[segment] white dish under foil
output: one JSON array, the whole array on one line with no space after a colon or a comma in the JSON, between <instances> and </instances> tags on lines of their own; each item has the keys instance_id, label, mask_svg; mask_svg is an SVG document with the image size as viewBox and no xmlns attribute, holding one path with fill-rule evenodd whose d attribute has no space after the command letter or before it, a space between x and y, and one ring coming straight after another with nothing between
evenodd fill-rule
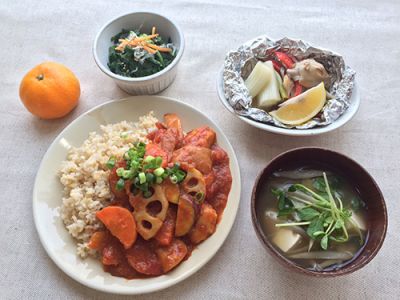
<instances>
[{"instance_id":1,"label":"white dish under foil","mask_svg":"<svg viewBox=\"0 0 400 300\"><path fill-rule=\"evenodd\" d=\"M261 36L245 43L236 50L230 51L226 56L224 65L218 80L218 92L221 100L228 109L244 121L252 125L265 130L288 135L312 135L330 131L339 127L351 119L359 107L359 96L356 89L355 72L345 64L343 57L329 50L313 46L301 40L286 38L275 41L265 36ZM330 82L326 88L334 98L328 100L320 115L302 125L293 127L284 125L263 110L251 106L252 100L242 79L247 77L258 60L267 60L271 58L271 50L281 50L288 53L298 61L308 58L313 58L324 65L330 76Z\"/></svg>"}]
</instances>

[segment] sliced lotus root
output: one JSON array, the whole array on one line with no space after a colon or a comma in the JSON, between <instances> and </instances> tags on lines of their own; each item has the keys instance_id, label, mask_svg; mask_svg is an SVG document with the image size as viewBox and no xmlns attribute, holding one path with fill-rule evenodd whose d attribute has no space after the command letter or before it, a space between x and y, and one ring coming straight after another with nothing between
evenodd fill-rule
<instances>
[{"instance_id":1,"label":"sliced lotus root","mask_svg":"<svg viewBox=\"0 0 400 300\"><path fill-rule=\"evenodd\" d=\"M148 198L143 197L142 193L136 196L130 201L134 209L133 215L134 215L137 225L137 230L140 235L146 240L147 240L155 236L165 220L169 204L164 193L163 189L158 185L154 187L154 192L152 196Z\"/></svg>"},{"instance_id":2,"label":"sliced lotus root","mask_svg":"<svg viewBox=\"0 0 400 300\"><path fill-rule=\"evenodd\" d=\"M206 186L204 177L201 172L194 168L189 168L185 179L182 183L182 187L184 191L193 197L199 202L203 201L206 195Z\"/></svg>"}]
</instances>

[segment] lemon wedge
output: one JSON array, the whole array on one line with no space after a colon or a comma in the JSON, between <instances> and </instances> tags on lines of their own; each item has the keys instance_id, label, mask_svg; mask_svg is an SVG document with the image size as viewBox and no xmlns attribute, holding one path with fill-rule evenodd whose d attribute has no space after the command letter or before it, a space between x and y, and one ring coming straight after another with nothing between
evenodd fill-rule
<instances>
[{"instance_id":1,"label":"lemon wedge","mask_svg":"<svg viewBox=\"0 0 400 300\"><path fill-rule=\"evenodd\" d=\"M288 125L299 125L304 123L310 120L320 112L324 105L326 101L326 93L323 81L320 84L314 87L299 95L288 100L281 104L279 109L269 112L272 116L282 123Z\"/></svg>"}]
</instances>

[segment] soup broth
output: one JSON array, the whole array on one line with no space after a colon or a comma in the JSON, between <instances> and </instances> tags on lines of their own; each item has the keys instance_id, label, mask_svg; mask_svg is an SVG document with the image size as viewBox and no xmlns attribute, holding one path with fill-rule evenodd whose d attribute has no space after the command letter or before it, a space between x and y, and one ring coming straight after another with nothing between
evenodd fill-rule
<instances>
[{"instance_id":1,"label":"soup broth","mask_svg":"<svg viewBox=\"0 0 400 300\"><path fill-rule=\"evenodd\" d=\"M355 259L362 250L368 237L368 227L366 215L367 208L356 188L342 175L318 166L308 166L306 167L283 170L274 173L262 187L257 209L258 218L261 223L264 233L278 251L287 258L304 268L316 271L326 271L338 269Z\"/></svg>"}]
</instances>

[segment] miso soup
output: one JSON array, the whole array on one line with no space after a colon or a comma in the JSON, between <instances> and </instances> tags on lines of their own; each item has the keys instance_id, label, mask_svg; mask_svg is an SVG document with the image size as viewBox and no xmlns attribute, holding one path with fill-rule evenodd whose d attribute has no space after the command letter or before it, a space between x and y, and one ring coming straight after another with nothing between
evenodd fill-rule
<instances>
[{"instance_id":1,"label":"miso soup","mask_svg":"<svg viewBox=\"0 0 400 300\"><path fill-rule=\"evenodd\" d=\"M262 187L257 209L258 218L265 234L275 247L286 257L302 267L316 271L326 271L338 269L355 259L362 250L368 237L368 227L366 215L367 208L356 188L341 174L316 166L309 166L300 168L276 171L265 183Z\"/></svg>"}]
</instances>

